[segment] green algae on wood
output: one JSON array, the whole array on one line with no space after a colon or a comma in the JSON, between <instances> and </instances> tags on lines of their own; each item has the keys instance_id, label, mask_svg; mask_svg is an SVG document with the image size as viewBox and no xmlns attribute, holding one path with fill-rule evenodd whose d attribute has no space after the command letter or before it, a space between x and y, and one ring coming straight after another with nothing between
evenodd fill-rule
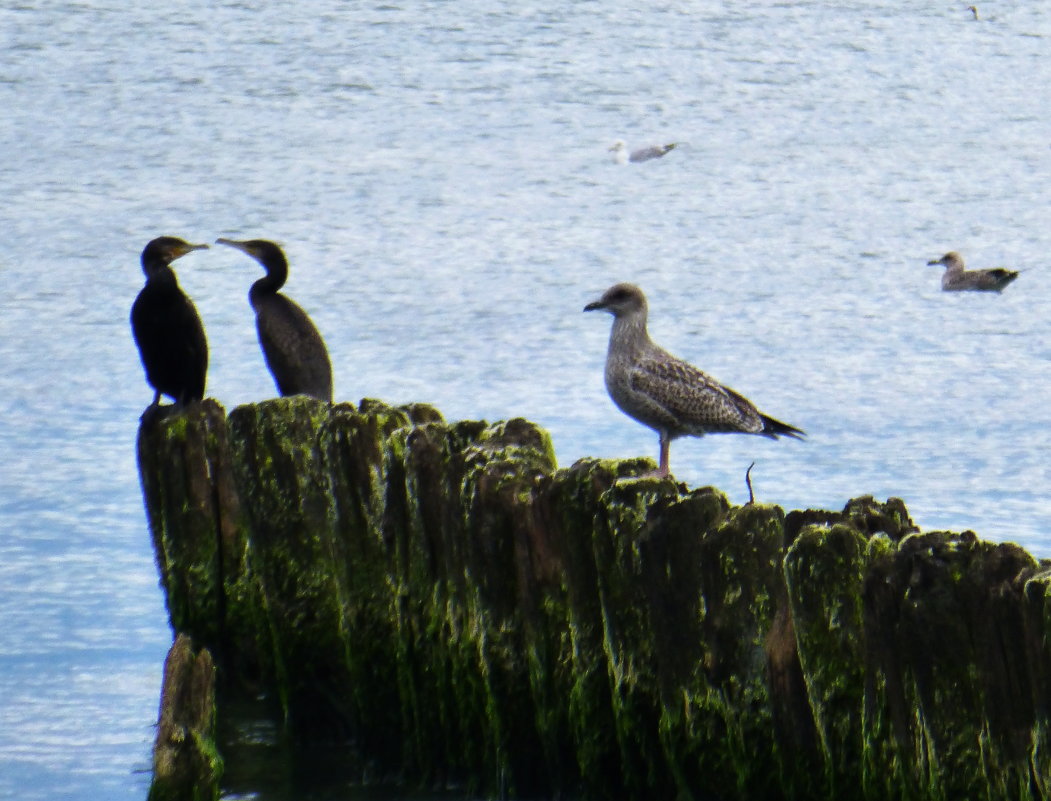
<instances>
[{"instance_id":1,"label":"green algae on wood","mask_svg":"<svg viewBox=\"0 0 1051 801\"><path fill-rule=\"evenodd\" d=\"M348 649L349 633L345 618L346 577L344 564L337 558L335 505L321 443L321 429L329 417L329 404L302 395L235 408L230 416L231 438L239 444L233 457L237 479L244 495L252 500L245 506L251 529L252 562L259 578L268 628L272 637L274 670L290 733L297 738L346 734L349 728L345 688L349 684Z\"/></svg>"},{"instance_id":2,"label":"green algae on wood","mask_svg":"<svg viewBox=\"0 0 1051 801\"><path fill-rule=\"evenodd\" d=\"M216 748L215 669L208 649L196 649L188 635L178 634L165 661L164 677L153 757L153 778L148 797L149 801L208 801L219 798L219 781L224 767Z\"/></svg>"},{"instance_id":3,"label":"green algae on wood","mask_svg":"<svg viewBox=\"0 0 1051 801\"><path fill-rule=\"evenodd\" d=\"M539 530L534 533L532 551L538 588L545 596L537 620L551 626L538 653L546 653L549 674L534 678L532 684L543 691L537 698L548 699L538 718L546 751L554 756L551 774L569 782L575 777L599 796L611 797L621 785L620 749L615 731L610 678L607 666L601 596L595 562L592 533L602 514L604 493L620 478L636 474L645 465L640 460L629 465L610 461L582 460L566 470L560 470L541 486L535 510Z\"/></svg>"},{"instance_id":4,"label":"green algae on wood","mask_svg":"<svg viewBox=\"0 0 1051 801\"><path fill-rule=\"evenodd\" d=\"M399 599L396 615L402 659L397 672L406 730L406 761L430 780L456 774L470 776L468 783L492 790L507 777L511 759L536 750L535 741L527 749L516 746L517 738L532 731L533 708L508 694L507 688L527 682L527 671L518 658L521 648L514 592L515 521L523 495L529 495L533 481L553 469L549 440L531 424L513 420L505 424L423 424L393 435L393 451L405 454L401 470L392 472L388 499L396 513L389 518L393 577ZM532 466L508 476L508 465L521 461ZM415 733L443 731L447 737L420 739Z\"/></svg>"},{"instance_id":5,"label":"green algae on wood","mask_svg":"<svg viewBox=\"0 0 1051 801\"><path fill-rule=\"evenodd\" d=\"M981 542L971 533L935 532L906 536L895 550L886 549L871 561L865 580L866 636L873 642L865 667L882 681L871 681L874 697L866 700L877 720L890 722L889 731L877 729L865 731L874 756L883 756L866 767L865 786L880 788L887 776L899 777L903 786L890 788L909 798L1029 798L1033 777L1030 763L1036 720L1047 712L1033 707L1033 675L1028 660L1023 591L1026 581L1038 571L1038 562L1015 545ZM874 744L876 734L886 735L886 739Z\"/></svg>"},{"instance_id":6,"label":"green algae on wood","mask_svg":"<svg viewBox=\"0 0 1051 801\"><path fill-rule=\"evenodd\" d=\"M219 407L185 411L139 437L144 490L173 625L216 637L221 670L229 676L240 652L256 650L259 681L284 704L286 732L303 743L340 736L380 774L396 773L424 785L456 783L477 794L535 797L560 793L590 798L861 799L1048 798L1051 599L1045 567L1014 546L983 543L970 534L918 533L901 500L854 499L840 511L792 511L761 505L732 507L722 494L642 475L653 463L586 459L558 470L548 434L526 420L445 422L433 407L334 404L289 397L235 410L224 427Z\"/></svg>"},{"instance_id":7,"label":"green algae on wood","mask_svg":"<svg viewBox=\"0 0 1051 801\"><path fill-rule=\"evenodd\" d=\"M657 563L663 574L655 574L651 590L663 596L666 641L660 650L662 661L675 669L664 681L663 737L668 759L674 761L678 797L695 797L729 787L746 797L768 797L780 787L778 770L755 770L754 754L777 755L768 677L767 640L782 596L780 570L783 515L777 507L757 506L730 508L725 499L711 490L698 490L664 510L664 528L678 540L674 551Z\"/></svg>"},{"instance_id":8,"label":"green algae on wood","mask_svg":"<svg viewBox=\"0 0 1051 801\"><path fill-rule=\"evenodd\" d=\"M798 653L824 764L821 780L826 797L846 797L857 787L861 779L862 715L864 695L864 639L862 597L865 565L866 539L858 531L842 523L828 527L810 525L803 528L785 554L784 567Z\"/></svg>"},{"instance_id":9,"label":"green algae on wood","mask_svg":"<svg viewBox=\"0 0 1051 801\"><path fill-rule=\"evenodd\" d=\"M321 445L328 468L335 505L335 563L344 566L346 578L341 587L343 613L348 633L346 659L348 676L346 688L348 723L353 737L370 744L369 750L380 764L396 764L402 759L402 724L396 685L387 679L397 671L396 626L394 622L395 598L390 589L387 487L393 463L385 446L394 431L420 423L441 421L438 411L420 404L409 407L393 407L368 398L356 407L350 404L336 404L321 429Z\"/></svg>"},{"instance_id":10,"label":"green algae on wood","mask_svg":"<svg viewBox=\"0 0 1051 801\"><path fill-rule=\"evenodd\" d=\"M138 454L145 504L154 542L155 555L174 631L188 633L220 659L233 683L243 686L260 682L269 648L257 641L260 597L247 560L248 529L233 473L232 452L224 409L210 399L191 405L180 414L155 415L145 418L138 437Z\"/></svg>"},{"instance_id":11,"label":"green algae on wood","mask_svg":"<svg viewBox=\"0 0 1051 801\"><path fill-rule=\"evenodd\" d=\"M228 456L229 450L217 441L225 427L225 413L212 401L193 405L184 415L154 416L143 421L138 444L144 495L153 533L155 554L173 625L176 629L196 631L203 642L216 643L221 642L222 598L218 524L221 518L211 477L221 472L216 463Z\"/></svg>"}]
</instances>

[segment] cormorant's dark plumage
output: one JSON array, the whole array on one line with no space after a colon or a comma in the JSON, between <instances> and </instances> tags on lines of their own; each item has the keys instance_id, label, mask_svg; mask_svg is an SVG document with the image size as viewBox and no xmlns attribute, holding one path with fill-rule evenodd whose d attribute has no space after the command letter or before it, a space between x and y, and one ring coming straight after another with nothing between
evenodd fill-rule
<instances>
[{"instance_id":1,"label":"cormorant's dark plumage","mask_svg":"<svg viewBox=\"0 0 1051 801\"><path fill-rule=\"evenodd\" d=\"M207 343L202 323L195 307L179 286L171 262L194 250L207 249L208 245L194 245L174 237L162 236L149 242L141 253L141 264L147 280L132 306L131 323L134 338L138 347L148 383L156 390L152 406L159 405L161 395L169 395L179 406L204 398L208 355Z\"/></svg>"},{"instance_id":2,"label":"cormorant's dark plumage","mask_svg":"<svg viewBox=\"0 0 1051 801\"><path fill-rule=\"evenodd\" d=\"M282 396L305 394L331 403L333 397L331 366L327 350L321 335L302 308L279 292L288 276L288 263L281 249L275 243L265 240L238 241L221 238L216 242L241 250L252 257L263 266L268 274L251 285L249 300L256 314L258 336L269 369Z\"/></svg>"}]
</instances>

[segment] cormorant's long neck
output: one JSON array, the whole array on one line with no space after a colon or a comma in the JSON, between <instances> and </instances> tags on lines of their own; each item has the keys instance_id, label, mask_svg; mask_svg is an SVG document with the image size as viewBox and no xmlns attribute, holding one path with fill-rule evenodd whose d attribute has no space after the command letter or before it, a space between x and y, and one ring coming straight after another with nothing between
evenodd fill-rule
<instances>
[{"instance_id":1,"label":"cormorant's long neck","mask_svg":"<svg viewBox=\"0 0 1051 801\"><path fill-rule=\"evenodd\" d=\"M252 285L250 292L250 297L257 297L267 294L276 294L285 283L288 275L288 266L287 261L281 254L273 254L266 257L261 263L267 274Z\"/></svg>"},{"instance_id":2,"label":"cormorant's long neck","mask_svg":"<svg viewBox=\"0 0 1051 801\"><path fill-rule=\"evenodd\" d=\"M143 259L142 264L143 270L147 278L147 283L156 286L169 285L174 286L178 286L177 278L171 267L169 262L159 259Z\"/></svg>"}]
</instances>

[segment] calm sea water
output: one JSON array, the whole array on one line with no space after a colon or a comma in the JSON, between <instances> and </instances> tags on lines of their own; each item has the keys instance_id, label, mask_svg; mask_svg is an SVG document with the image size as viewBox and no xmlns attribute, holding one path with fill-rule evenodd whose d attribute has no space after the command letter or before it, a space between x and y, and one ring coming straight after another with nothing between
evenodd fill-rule
<instances>
[{"instance_id":1,"label":"calm sea water","mask_svg":"<svg viewBox=\"0 0 1051 801\"><path fill-rule=\"evenodd\" d=\"M155 235L265 237L283 242L293 267L287 291L312 313L333 353L337 397L433 402L451 419L526 416L549 428L563 465L583 456L656 455L656 437L616 411L603 392L602 367L610 319L580 310L615 280L637 281L649 295L654 338L756 401L765 412L808 430L807 443L724 436L674 443L672 469L691 485L715 484L742 502L748 463L759 499L792 508L837 507L856 494L901 495L921 527L967 529L1051 556L1051 324L1049 107L1051 10L1039 3L981 5L979 21L959 2L759 2L502 4L493 2L212 2L176 0L162 5L24 0L1 7L0 296L0 796L27 799L141 799L145 796L162 660L171 639L148 539L133 451L139 414L150 399L126 320L140 284L139 251ZM221 248L178 261L179 278L202 312L211 344L209 393L228 407L272 396L245 295L260 270L241 254ZM944 295L927 260L960 249L972 266L1008 265L1026 270L1003 295ZM632 143L683 142L663 161L616 167L605 150L619 136Z\"/></svg>"}]
</instances>

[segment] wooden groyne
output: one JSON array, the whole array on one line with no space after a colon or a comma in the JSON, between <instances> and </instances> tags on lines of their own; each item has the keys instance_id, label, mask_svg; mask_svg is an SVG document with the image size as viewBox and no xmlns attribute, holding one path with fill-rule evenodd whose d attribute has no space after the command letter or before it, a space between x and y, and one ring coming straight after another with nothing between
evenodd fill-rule
<instances>
[{"instance_id":1,"label":"wooden groyne","mask_svg":"<svg viewBox=\"0 0 1051 801\"><path fill-rule=\"evenodd\" d=\"M900 500L855 499L842 511L792 511L761 505L733 507L713 488L689 491L670 480L635 479L651 462L585 460L557 470L548 434L528 421L446 423L432 406L338 405L294 397L235 408L229 416L212 400L142 426L138 447L145 501L172 627L209 651L218 665L220 695L265 692L278 700L291 742L342 742L384 774L414 783L462 782L472 793L628 799L1051 799L1048 710L1051 693L1051 573L1017 545L982 542L971 533L917 532Z\"/></svg>"},{"instance_id":2,"label":"wooden groyne","mask_svg":"<svg viewBox=\"0 0 1051 801\"><path fill-rule=\"evenodd\" d=\"M202 801L218 797L223 765L215 746L216 709L214 663L207 649L195 649L190 637L180 632L176 637L165 661L164 676L153 756L153 774L148 801Z\"/></svg>"}]
</instances>

